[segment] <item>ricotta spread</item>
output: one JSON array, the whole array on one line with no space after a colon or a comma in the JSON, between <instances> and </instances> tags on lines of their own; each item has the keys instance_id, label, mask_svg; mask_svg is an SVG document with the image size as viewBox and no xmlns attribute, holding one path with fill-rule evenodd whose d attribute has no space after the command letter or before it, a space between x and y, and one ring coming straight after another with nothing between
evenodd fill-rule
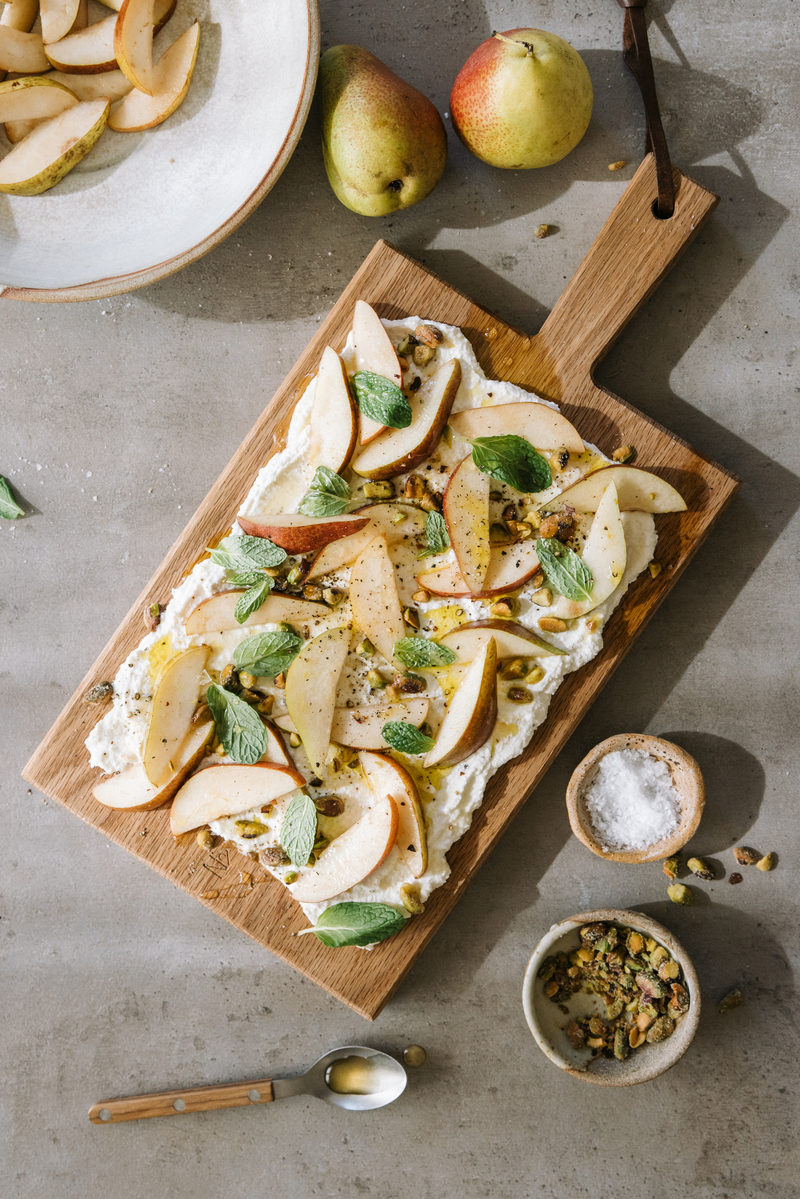
<instances>
[{"instance_id":1,"label":"ricotta spread","mask_svg":"<svg viewBox=\"0 0 800 1199\"><path fill-rule=\"evenodd\" d=\"M538 622L550 609L532 603L533 583L519 589L516 620L564 652L534 658L542 673L538 682L524 681L534 700L524 705L509 701L506 686L498 687L498 718L493 734L478 751L451 768L424 770L420 758L398 756L418 785L427 827L428 867L420 879L413 879L396 846L377 869L355 887L325 903L302 905L312 923L331 902L381 901L403 910L402 885L413 883L423 901L448 878L447 850L467 831L489 780L498 768L521 753L545 718L552 698L564 677L591 660L601 650L603 627L631 583L653 558L656 536L652 514L625 511L622 515L627 553L624 575L616 590L588 615L568 621L564 632L541 634ZM255 633L272 631L276 624L252 625L216 634L187 635L183 623L201 601L230 587L222 567L204 558L176 588L155 632L149 633L123 663L115 679L113 707L86 739L93 765L110 774L141 761L157 673L170 657L200 643L211 647L207 667L210 681L231 659L235 646ZM261 469L238 515L251 518L296 510L310 482L307 460L315 383L313 379L295 407L285 447ZM513 384L486 379L468 341L458 328L427 321L443 335L433 363L412 369L423 380L451 358L458 358L463 375L452 411L524 401L548 404ZM335 762L314 794L335 794L346 802L341 816L319 818L320 833L332 840L357 820L376 801L359 769ZM214 821L209 827L247 855L279 845L281 822L291 794L263 813L260 808ZM434 597L417 604L423 635L438 637L460 624L488 617L492 599ZM351 651L338 685L337 706L377 703L366 679L368 667L389 666L377 653L368 663ZM469 451L469 442L443 439L427 462L414 469L441 493L451 471ZM427 671L430 724L437 730L464 666ZM585 443L585 452L556 475L552 487L532 498L539 507L589 471L609 462L594 446ZM412 539L396 563L401 600L406 606L417 589L420 544ZM337 608L326 610L305 634L312 636L351 619L347 597ZM422 322L417 318L383 323L395 347ZM257 688L274 697L273 720L286 711L283 693L272 678L258 679ZM257 818L268 830L256 839L243 839L235 821ZM313 775L301 745L289 751L298 769L307 780ZM346 591L349 568L319 581ZM352 335L341 355L351 375L356 370ZM365 502L357 490L365 480L352 476L353 507ZM291 866L268 867L279 880L296 873ZM497 485L504 493L494 520L505 502L520 495ZM229 760L215 752L204 763L219 765ZM452 551L426 561L426 567L447 561ZM591 516L578 531L585 538Z\"/></svg>"}]
</instances>

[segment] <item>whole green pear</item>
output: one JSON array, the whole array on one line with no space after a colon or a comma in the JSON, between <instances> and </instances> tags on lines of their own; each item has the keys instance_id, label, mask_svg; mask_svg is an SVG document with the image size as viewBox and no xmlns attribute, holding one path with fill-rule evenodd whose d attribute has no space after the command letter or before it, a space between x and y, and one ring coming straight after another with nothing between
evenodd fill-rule
<instances>
[{"instance_id":1,"label":"whole green pear","mask_svg":"<svg viewBox=\"0 0 800 1199\"><path fill-rule=\"evenodd\" d=\"M589 125L594 94L588 71L578 52L559 36L535 29L522 28L494 34L480 45L463 66L452 88L450 111L456 131L466 146L478 157L496 167L512 169L543 167L559 161L577 145Z\"/></svg>"},{"instance_id":2,"label":"whole green pear","mask_svg":"<svg viewBox=\"0 0 800 1199\"><path fill-rule=\"evenodd\" d=\"M327 50L320 60L318 95L322 120L322 145L327 176L338 199L351 210L365 216L381 216L418 203L431 192L444 171L447 153L446 134L441 117L431 101L404 81L369 51L357 46L341 45Z\"/></svg>"}]
</instances>

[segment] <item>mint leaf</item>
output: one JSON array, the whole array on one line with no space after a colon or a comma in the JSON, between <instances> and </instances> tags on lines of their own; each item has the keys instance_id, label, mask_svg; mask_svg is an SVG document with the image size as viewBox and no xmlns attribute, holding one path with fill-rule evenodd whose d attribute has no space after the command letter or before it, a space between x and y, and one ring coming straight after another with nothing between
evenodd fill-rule
<instances>
[{"instance_id":1,"label":"mint leaf","mask_svg":"<svg viewBox=\"0 0 800 1199\"><path fill-rule=\"evenodd\" d=\"M211 552L211 560L228 569L262 569L280 565L287 557L286 551L267 538L244 535L230 535L221 541L219 546ZM228 565L235 562L237 566Z\"/></svg>"},{"instance_id":2,"label":"mint leaf","mask_svg":"<svg viewBox=\"0 0 800 1199\"><path fill-rule=\"evenodd\" d=\"M476 438L472 441L474 464L485 474L509 485L520 492L540 492L552 484L552 473L549 464L525 438L511 434Z\"/></svg>"},{"instance_id":3,"label":"mint leaf","mask_svg":"<svg viewBox=\"0 0 800 1199\"><path fill-rule=\"evenodd\" d=\"M405 666L409 668L434 667L449 665L457 661L457 655L449 648L422 637L407 637L399 640L394 646L394 656Z\"/></svg>"},{"instance_id":4,"label":"mint leaf","mask_svg":"<svg viewBox=\"0 0 800 1199\"><path fill-rule=\"evenodd\" d=\"M6 479L0 475L0 516L6 519L13 520L24 515L24 511L14 498L10 485Z\"/></svg>"},{"instance_id":5,"label":"mint leaf","mask_svg":"<svg viewBox=\"0 0 800 1199\"><path fill-rule=\"evenodd\" d=\"M435 743L433 739L420 731L417 727L407 722L395 721L384 724L381 731L384 739L390 747L405 754L414 755L425 753L432 749Z\"/></svg>"},{"instance_id":6,"label":"mint leaf","mask_svg":"<svg viewBox=\"0 0 800 1199\"><path fill-rule=\"evenodd\" d=\"M265 727L256 712L243 700L215 684L211 684L207 690L206 699L216 726L216 732L227 755L237 763L251 765L259 761L266 749L267 740Z\"/></svg>"},{"instance_id":7,"label":"mint leaf","mask_svg":"<svg viewBox=\"0 0 800 1199\"><path fill-rule=\"evenodd\" d=\"M351 494L348 484L341 476L327 467L322 465L317 467L309 489L300 501L299 510L304 515L315 517L335 516L344 512L350 502Z\"/></svg>"},{"instance_id":8,"label":"mint leaf","mask_svg":"<svg viewBox=\"0 0 800 1199\"><path fill-rule=\"evenodd\" d=\"M409 402L395 382L382 375L369 371L360 371L352 379L359 408L364 414L380 424L399 429L408 427L412 420L412 412Z\"/></svg>"},{"instance_id":9,"label":"mint leaf","mask_svg":"<svg viewBox=\"0 0 800 1199\"><path fill-rule=\"evenodd\" d=\"M317 828L317 810L313 800L305 792L300 792L292 798L287 807L281 827L280 839L283 850L289 857L293 865L300 867L306 866L314 846Z\"/></svg>"},{"instance_id":10,"label":"mint leaf","mask_svg":"<svg viewBox=\"0 0 800 1199\"><path fill-rule=\"evenodd\" d=\"M261 584L265 576L263 572L227 570L226 573L227 580L236 586L248 588Z\"/></svg>"},{"instance_id":11,"label":"mint leaf","mask_svg":"<svg viewBox=\"0 0 800 1199\"><path fill-rule=\"evenodd\" d=\"M427 513L425 530L428 548L419 555L419 559L423 559L429 556L444 553L450 546L450 541L445 521L441 513L432 510Z\"/></svg>"},{"instance_id":12,"label":"mint leaf","mask_svg":"<svg viewBox=\"0 0 800 1199\"><path fill-rule=\"evenodd\" d=\"M238 600L234 612L235 618L239 624L243 624L251 614L259 609L271 591L273 584L272 579L264 574L255 585L251 586Z\"/></svg>"},{"instance_id":13,"label":"mint leaf","mask_svg":"<svg viewBox=\"0 0 800 1199\"><path fill-rule=\"evenodd\" d=\"M302 639L296 634L287 630L254 634L238 645L233 654L233 661L238 670L245 671L257 676L275 676L288 669L302 644Z\"/></svg>"},{"instance_id":14,"label":"mint leaf","mask_svg":"<svg viewBox=\"0 0 800 1199\"><path fill-rule=\"evenodd\" d=\"M550 584L564 596L575 601L582 601L590 598L593 585L593 576L591 571L577 554L555 538L544 539L540 538L537 542L537 552L541 568Z\"/></svg>"},{"instance_id":15,"label":"mint leaf","mask_svg":"<svg viewBox=\"0 0 800 1199\"><path fill-rule=\"evenodd\" d=\"M396 908L384 903L344 902L329 907L320 916L315 927L302 930L298 935L313 933L326 947L364 946L382 941L400 931L406 923L406 917L402 916Z\"/></svg>"}]
</instances>

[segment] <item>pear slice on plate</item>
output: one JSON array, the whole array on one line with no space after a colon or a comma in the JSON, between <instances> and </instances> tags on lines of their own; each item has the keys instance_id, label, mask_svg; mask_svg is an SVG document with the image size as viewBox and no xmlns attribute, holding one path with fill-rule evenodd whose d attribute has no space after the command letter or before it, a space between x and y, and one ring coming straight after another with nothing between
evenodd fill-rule
<instances>
[{"instance_id":1,"label":"pear slice on plate","mask_svg":"<svg viewBox=\"0 0 800 1199\"><path fill-rule=\"evenodd\" d=\"M0 122L6 122L49 119L78 104L78 99L68 88L46 76L27 76L17 79L0 82Z\"/></svg>"},{"instance_id":2,"label":"pear slice on plate","mask_svg":"<svg viewBox=\"0 0 800 1199\"><path fill-rule=\"evenodd\" d=\"M561 595L553 605L550 614L561 619L572 619L590 612L612 594L621 581L626 566L627 554L625 537L615 484L611 482L606 486L588 533L581 557L592 573L593 583L589 598L584 600L573 600Z\"/></svg>"},{"instance_id":3,"label":"pear slice on plate","mask_svg":"<svg viewBox=\"0 0 800 1199\"><path fill-rule=\"evenodd\" d=\"M21 74L36 74L48 70L49 64L42 39L41 34L17 29L9 25L0 24L0 69Z\"/></svg>"},{"instance_id":4,"label":"pear slice on plate","mask_svg":"<svg viewBox=\"0 0 800 1199\"><path fill-rule=\"evenodd\" d=\"M118 17L112 15L84 29L68 34L63 38L46 46L45 52L50 64L58 70L79 74L85 73L92 74L118 69L114 48L114 32Z\"/></svg>"},{"instance_id":5,"label":"pear slice on plate","mask_svg":"<svg viewBox=\"0 0 800 1199\"><path fill-rule=\"evenodd\" d=\"M427 870L428 855L425 819L417 786L408 771L387 754L368 752L360 752L359 760L370 787L379 799L388 794L393 797L398 809L398 829L396 842L401 855L414 878L420 878Z\"/></svg>"},{"instance_id":6,"label":"pear slice on plate","mask_svg":"<svg viewBox=\"0 0 800 1199\"><path fill-rule=\"evenodd\" d=\"M262 762L252 765L221 765L204 768L192 776L180 789L174 799L170 814L171 831L175 837L224 816L236 815L258 806L270 804L302 786L304 781L297 771L277 764Z\"/></svg>"},{"instance_id":7,"label":"pear slice on plate","mask_svg":"<svg viewBox=\"0 0 800 1199\"><path fill-rule=\"evenodd\" d=\"M174 757L190 730L192 716L198 702L201 679L209 653L209 647L193 647L168 661L157 681L152 700L148 727L145 739L143 758L148 779L155 787L174 774Z\"/></svg>"},{"instance_id":8,"label":"pear slice on plate","mask_svg":"<svg viewBox=\"0 0 800 1199\"><path fill-rule=\"evenodd\" d=\"M469 440L478 437L507 435L511 434L523 437L537 449L552 450L562 447L575 454L582 454L585 448L582 438L575 428L561 413L545 404L535 402L533 398L529 401L493 405L465 410L453 415L448 423L455 433Z\"/></svg>"},{"instance_id":9,"label":"pear slice on plate","mask_svg":"<svg viewBox=\"0 0 800 1199\"><path fill-rule=\"evenodd\" d=\"M403 378L398 356L377 313L365 301L357 300L355 304L353 328L356 373L364 370L385 376L402 389ZM362 413L360 417L360 441L362 446L366 445L387 427Z\"/></svg>"},{"instance_id":10,"label":"pear slice on plate","mask_svg":"<svg viewBox=\"0 0 800 1199\"><path fill-rule=\"evenodd\" d=\"M456 468L450 478L443 499L443 513L451 543L461 575L470 593L478 596L483 589L491 558L489 511L490 478L479 469L469 455Z\"/></svg>"},{"instance_id":11,"label":"pear slice on plate","mask_svg":"<svg viewBox=\"0 0 800 1199\"><path fill-rule=\"evenodd\" d=\"M461 381L461 367L457 359L453 359L443 365L423 383L419 390L408 397L412 413L411 423L404 429L387 429L360 451L353 463L353 469L359 474L372 480L384 480L412 470L434 451L447 421Z\"/></svg>"},{"instance_id":12,"label":"pear slice on plate","mask_svg":"<svg viewBox=\"0 0 800 1199\"><path fill-rule=\"evenodd\" d=\"M192 636L254 626L262 624L289 622L309 622L329 616L331 610L325 604L309 601L289 595L271 593L260 607L241 624L236 620L235 611L239 599L245 593L244 589L233 589L215 594L202 601L187 617L184 625L187 635Z\"/></svg>"},{"instance_id":13,"label":"pear slice on plate","mask_svg":"<svg viewBox=\"0 0 800 1199\"><path fill-rule=\"evenodd\" d=\"M405 636L405 625L392 562L388 550L386 538L380 533L369 542L352 567L349 585L349 595L354 622L362 633L367 637L388 662L393 662L395 644Z\"/></svg>"},{"instance_id":14,"label":"pear slice on plate","mask_svg":"<svg viewBox=\"0 0 800 1199\"><path fill-rule=\"evenodd\" d=\"M369 516L352 513L338 516L312 517L300 514L281 514L249 518L239 517L237 521L245 534L270 540L290 554L301 554L318 551L330 543L349 536L366 528L369 523Z\"/></svg>"},{"instance_id":15,"label":"pear slice on plate","mask_svg":"<svg viewBox=\"0 0 800 1199\"><path fill-rule=\"evenodd\" d=\"M458 662L471 662L485 643L492 637L495 642L498 659L535 657L564 654L566 651L557 648L544 640L519 622L498 618L489 618L462 624L438 639L438 643L452 650L457 656Z\"/></svg>"},{"instance_id":16,"label":"pear slice on plate","mask_svg":"<svg viewBox=\"0 0 800 1199\"><path fill-rule=\"evenodd\" d=\"M131 91L133 86L124 74L119 69L92 74L77 74L54 70L41 77L61 84L74 93L80 101L100 99L109 99L112 103L123 98Z\"/></svg>"},{"instance_id":17,"label":"pear slice on plate","mask_svg":"<svg viewBox=\"0 0 800 1199\"><path fill-rule=\"evenodd\" d=\"M392 797L388 796L381 799L354 824L333 840L321 855L319 861L312 869L303 872L291 889L294 898L303 903L325 902L350 889L369 875L385 860L395 843L399 819L397 805Z\"/></svg>"},{"instance_id":18,"label":"pear slice on plate","mask_svg":"<svg viewBox=\"0 0 800 1199\"><path fill-rule=\"evenodd\" d=\"M169 47L153 69L151 83L152 94L148 95L136 88L125 98L109 119L109 128L119 132L134 132L157 126L168 118L181 104L187 93L197 59L200 31L200 24L196 22Z\"/></svg>"},{"instance_id":19,"label":"pear slice on plate","mask_svg":"<svg viewBox=\"0 0 800 1199\"><path fill-rule=\"evenodd\" d=\"M545 504L546 510L558 510L567 504L579 511L596 512L608 484L613 483L616 488L620 511L642 511L654 513L661 513L685 511L688 506L675 488L655 474L629 465L610 465L589 473Z\"/></svg>"},{"instance_id":20,"label":"pear slice on plate","mask_svg":"<svg viewBox=\"0 0 800 1199\"><path fill-rule=\"evenodd\" d=\"M369 517L369 524L360 531L328 545L313 559L307 575L310 579L353 564L367 544L379 533L384 534L391 557L392 548L402 543L412 545L417 558L421 547L417 545L417 539L425 537L426 513L411 505L391 502L383 502L365 505L350 513L350 517Z\"/></svg>"},{"instance_id":21,"label":"pear slice on plate","mask_svg":"<svg viewBox=\"0 0 800 1199\"><path fill-rule=\"evenodd\" d=\"M491 736L497 717L497 654L494 640L490 639L481 648L464 675L448 706L434 745L424 759L425 768L453 766L478 750Z\"/></svg>"},{"instance_id":22,"label":"pear slice on plate","mask_svg":"<svg viewBox=\"0 0 800 1199\"><path fill-rule=\"evenodd\" d=\"M323 775L326 758L330 746L337 685L350 645L351 631L346 625L325 632L305 643L292 662L286 674L284 697L289 714L302 741L312 770L319 775Z\"/></svg>"},{"instance_id":23,"label":"pear slice on plate","mask_svg":"<svg viewBox=\"0 0 800 1199\"><path fill-rule=\"evenodd\" d=\"M535 538L508 546L492 546L489 565L481 590L477 593L471 592L459 570L457 562L445 562L441 567L419 573L416 577L418 586L436 595L455 597L475 596L485 598L509 593L523 586L539 569Z\"/></svg>"},{"instance_id":24,"label":"pear slice on plate","mask_svg":"<svg viewBox=\"0 0 800 1199\"><path fill-rule=\"evenodd\" d=\"M406 701L364 706L352 708L340 707L335 708L331 730L331 741L352 748L376 750L384 750L390 748L381 733L386 722L403 721L419 727L427 716L430 700L426 697L410 697ZM275 724L284 731L295 732L296 728L291 716L287 713L275 717Z\"/></svg>"},{"instance_id":25,"label":"pear slice on plate","mask_svg":"<svg viewBox=\"0 0 800 1199\"><path fill-rule=\"evenodd\" d=\"M93 795L101 803L110 808L130 810L149 810L159 807L173 797L185 779L203 758L206 747L213 737L215 729L214 721L208 721L201 725L192 727L173 759L174 773L158 786L150 782L143 763L130 764L120 773L103 780L93 788Z\"/></svg>"},{"instance_id":26,"label":"pear slice on plate","mask_svg":"<svg viewBox=\"0 0 800 1199\"><path fill-rule=\"evenodd\" d=\"M358 441L359 421L358 408L351 393L344 363L335 350L328 346L323 352L316 378L310 422L310 441L307 460L307 475L309 482L318 466L323 465L340 474L348 464Z\"/></svg>"},{"instance_id":27,"label":"pear slice on plate","mask_svg":"<svg viewBox=\"0 0 800 1199\"><path fill-rule=\"evenodd\" d=\"M64 37L72 30L79 12L81 0L40 0L40 10L42 39L45 44L58 41Z\"/></svg>"},{"instance_id":28,"label":"pear slice on plate","mask_svg":"<svg viewBox=\"0 0 800 1199\"><path fill-rule=\"evenodd\" d=\"M24 195L37 195L54 186L84 157L96 142L106 125L110 106L106 99L77 104L33 129L0 163L0 192Z\"/></svg>"},{"instance_id":29,"label":"pear slice on plate","mask_svg":"<svg viewBox=\"0 0 800 1199\"><path fill-rule=\"evenodd\" d=\"M149 95L153 94L154 74L152 57L154 17L154 0L123 0L116 22L114 33L114 50L118 66L131 81L136 89Z\"/></svg>"},{"instance_id":30,"label":"pear slice on plate","mask_svg":"<svg viewBox=\"0 0 800 1199\"><path fill-rule=\"evenodd\" d=\"M13 2L4 4L0 18L0 24L22 32L29 32L33 27L39 12L39 0L13 0Z\"/></svg>"}]
</instances>

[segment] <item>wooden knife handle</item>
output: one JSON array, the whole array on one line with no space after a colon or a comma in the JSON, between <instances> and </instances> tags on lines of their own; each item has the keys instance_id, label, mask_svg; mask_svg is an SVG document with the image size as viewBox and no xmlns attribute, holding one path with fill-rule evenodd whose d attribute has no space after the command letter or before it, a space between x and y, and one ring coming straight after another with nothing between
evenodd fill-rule
<instances>
[{"instance_id":1,"label":"wooden knife handle","mask_svg":"<svg viewBox=\"0 0 800 1199\"><path fill-rule=\"evenodd\" d=\"M250 1081L191 1088L120 1098L96 1103L89 1110L89 1120L96 1124L102 1124L203 1111L238 1107L270 1102L274 1100L272 1082L269 1078Z\"/></svg>"},{"instance_id":2,"label":"wooden knife handle","mask_svg":"<svg viewBox=\"0 0 800 1199\"><path fill-rule=\"evenodd\" d=\"M652 153L645 158L538 334L532 338L531 367L525 382L552 400L569 402L591 384L591 373L621 332L691 242L720 199L674 167L675 211L670 219L659 220L652 211L658 188Z\"/></svg>"}]
</instances>

